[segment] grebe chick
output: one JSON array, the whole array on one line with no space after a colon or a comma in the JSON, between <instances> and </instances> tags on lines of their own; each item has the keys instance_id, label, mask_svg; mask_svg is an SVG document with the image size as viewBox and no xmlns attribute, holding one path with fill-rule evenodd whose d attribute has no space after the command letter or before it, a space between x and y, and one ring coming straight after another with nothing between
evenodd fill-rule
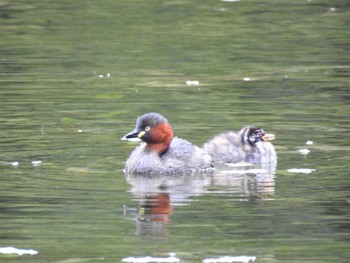
<instances>
[{"instance_id":1,"label":"grebe chick","mask_svg":"<svg viewBox=\"0 0 350 263\"><path fill-rule=\"evenodd\" d=\"M141 139L144 143L134 149L125 164L125 173L129 175L135 175L156 176L182 174L187 172L205 169L211 167L211 158L203 150L187 141L174 136L173 130L167 119L158 113L148 113L137 118L135 129L123 137L122 140L132 140L136 138Z\"/></svg>"},{"instance_id":2,"label":"grebe chick","mask_svg":"<svg viewBox=\"0 0 350 263\"><path fill-rule=\"evenodd\" d=\"M264 133L264 129L253 126L247 126L238 131L240 132L230 131L224 132L215 136L203 145L203 149L210 155L213 160L214 164L236 163L241 162L246 162L255 164L268 163L277 163L277 156L273 145L268 141L274 140L276 135Z\"/></svg>"}]
</instances>

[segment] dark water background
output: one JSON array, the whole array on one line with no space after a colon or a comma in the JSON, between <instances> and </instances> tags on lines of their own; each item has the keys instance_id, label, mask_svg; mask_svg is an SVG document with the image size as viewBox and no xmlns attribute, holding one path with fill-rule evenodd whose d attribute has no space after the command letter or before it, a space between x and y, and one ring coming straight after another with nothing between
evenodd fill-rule
<instances>
[{"instance_id":1,"label":"dark water background","mask_svg":"<svg viewBox=\"0 0 350 263\"><path fill-rule=\"evenodd\" d=\"M119 262L131 257L169 257L169 253L175 253L180 262L197 262L229 256L242 263L242 256L249 256L252 262L350 262L350 195L349 117L350 65L350 4L347 0L259 1L107 1L0 1L0 248L11 246L39 251L37 255L0 255L0 262ZM278 154L277 172L268 173L257 170L243 172L238 168L231 171L217 171L211 175L167 179L167 181L127 181L122 172L125 160L136 145L119 140L123 135L133 129L136 117L150 111L158 112L167 117L174 127L176 135L199 145L218 132L230 129L238 129L247 124L255 124L276 135L275 147ZM294 168L315 170L309 173L287 171ZM302 155L297 150L308 147L310 154ZM188 80L199 81L200 85L185 85ZM304 143L309 140L313 141L312 146ZM160 183L168 186L159 189Z\"/></svg>"}]
</instances>

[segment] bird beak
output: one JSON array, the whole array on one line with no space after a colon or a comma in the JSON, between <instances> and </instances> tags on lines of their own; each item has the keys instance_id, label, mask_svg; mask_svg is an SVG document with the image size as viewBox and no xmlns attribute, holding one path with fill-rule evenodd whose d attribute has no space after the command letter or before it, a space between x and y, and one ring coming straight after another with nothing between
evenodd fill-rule
<instances>
[{"instance_id":1,"label":"bird beak","mask_svg":"<svg viewBox=\"0 0 350 263\"><path fill-rule=\"evenodd\" d=\"M275 139L275 135L273 134L268 134L266 133L265 135L261 137L262 140L266 142L271 141Z\"/></svg>"},{"instance_id":2,"label":"bird beak","mask_svg":"<svg viewBox=\"0 0 350 263\"><path fill-rule=\"evenodd\" d=\"M139 142L142 140L139 138L143 136L139 134L143 133L136 130L133 130L133 131L127 134L123 137L120 139L122 140L134 142Z\"/></svg>"}]
</instances>

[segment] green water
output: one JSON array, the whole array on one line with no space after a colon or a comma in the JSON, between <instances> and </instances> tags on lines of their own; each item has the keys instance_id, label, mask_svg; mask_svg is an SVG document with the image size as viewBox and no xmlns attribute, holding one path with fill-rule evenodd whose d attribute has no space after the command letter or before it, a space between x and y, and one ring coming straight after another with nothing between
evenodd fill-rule
<instances>
[{"instance_id":1,"label":"green water","mask_svg":"<svg viewBox=\"0 0 350 263\"><path fill-rule=\"evenodd\" d=\"M247 1L230 2L216 1L0 1L0 248L9 246L39 251L37 255L0 255L0 262L119 262L130 257L169 257L169 253L175 253L180 262L201 262L206 259L247 256L252 257L251 262L346 262L350 261L349 130L350 100L349 1ZM199 145L218 132L251 124L259 125L278 137L274 143L279 158L276 172L241 172L237 169L193 177L171 178L161 182L145 180L138 181L126 180L122 171L125 161L135 145L119 139L133 128L137 116L150 111L158 112L167 117L174 127L176 135ZM288 172L292 168L317 170L309 174ZM311 152L305 156L297 151L307 147ZM185 85L188 80L199 81L200 85ZM304 143L309 140L313 141L312 146Z\"/></svg>"}]
</instances>

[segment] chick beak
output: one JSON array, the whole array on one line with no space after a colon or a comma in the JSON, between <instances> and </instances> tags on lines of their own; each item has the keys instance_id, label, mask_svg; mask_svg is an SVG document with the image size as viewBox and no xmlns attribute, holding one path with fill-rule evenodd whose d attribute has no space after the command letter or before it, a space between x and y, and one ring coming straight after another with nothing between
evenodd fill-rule
<instances>
[{"instance_id":1,"label":"chick beak","mask_svg":"<svg viewBox=\"0 0 350 263\"><path fill-rule=\"evenodd\" d=\"M139 138L143 136L139 134L143 133L137 130L133 130L133 131L127 134L123 137L120 139L122 140L135 142L139 142L142 140Z\"/></svg>"},{"instance_id":2,"label":"chick beak","mask_svg":"<svg viewBox=\"0 0 350 263\"><path fill-rule=\"evenodd\" d=\"M275 139L275 135L273 134L266 134L268 133L264 134L261 138L262 140L266 142L271 141Z\"/></svg>"}]
</instances>

